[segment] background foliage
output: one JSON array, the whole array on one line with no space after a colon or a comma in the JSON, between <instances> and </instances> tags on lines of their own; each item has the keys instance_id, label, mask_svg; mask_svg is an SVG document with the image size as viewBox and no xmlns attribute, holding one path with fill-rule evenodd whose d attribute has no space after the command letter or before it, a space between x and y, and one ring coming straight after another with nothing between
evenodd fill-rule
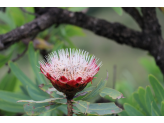
<instances>
[{"instance_id":1,"label":"background foliage","mask_svg":"<svg viewBox=\"0 0 164 123\"><path fill-rule=\"evenodd\" d=\"M105 97L108 102L114 102L126 110L116 115L163 115L164 104L162 95L163 91L163 76L151 56L148 56L146 52L124 46L121 46L101 37L96 36L87 31L75 26L69 25L55 25L42 32L33 39L33 44L28 44L29 40L23 40L13 45L6 50L0 52L0 115L26 115L23 106L25 102L16 103L19 100L33 100L38 101L47 99L50 96L37 87L42 83L47 84L48 82L43 75L39 73L41 71L35 66L39 66L37 61L42 59L41 51L42 52L46 50L47 52L56 51L62 48L80 48L86 50L95 55L104 63L92 86L96 86L101 78L106 78L106 68L109 72L109 78L106 89L107 87L113 88L113 65L117 65L115 88L119 91L117 96L109 94L104 95L104 92L111 92L103 88L101 92L97 92L97 96L95 98L88 100L93 103L101 97ZM99 8L73 7L68 8L63 6L63 9L67 9L71 11L80 11L87 12L87 14L115 22L115 21L120 22L139 31L137 24L119 7L107 8ZM7 7L4 13L1 7L0 16L0 34L4 34L18 27L35 19L36 16L23 11L19 8ZM54 111L42 113L36 115L62 115L66 114L66 105L59 105ZM74 104L79 108L75 109L83 113L78 115L82 115L87 113L87 115L97 115L95 112L91 114L92 110L87 111L79 106L79 104L87 105L85 101L90 97L84 97L82 98L87 99ZM164 27L163 20L164 22L164 17L161 12L157 8L157 15L163 28ZM34 14L34 7L25 7L23 9ZM115 99L122 93L127 98ZM24 52L25 52L21 58L16 60ZM102 109L109 106L101 106ZM113 113L110 109L109 114ZM76 100L81 99L79 96ZM99 114L104 115L101 111ZM148 74L152 74L148 78Z\"/></svg>"}]
</instances>

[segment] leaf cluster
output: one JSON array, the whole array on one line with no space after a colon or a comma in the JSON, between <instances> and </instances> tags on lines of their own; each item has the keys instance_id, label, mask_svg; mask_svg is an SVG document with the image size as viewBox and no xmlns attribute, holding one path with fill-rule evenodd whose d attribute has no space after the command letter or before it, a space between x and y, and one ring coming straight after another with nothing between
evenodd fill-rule
<instances>
[{"instance_id":1,"label":"leaf cluster","mask_svg":"<svg viewBox=\"0 0 164 123\"><path fill-rule=\"evenodd\" d=\"M124 104L124 111L119 114L122 116L163 116L164 114L164 97L163 92L164 94L164 89L160 82L152 75L149 75L149 80L151 87L149 86L147 86L145 90L143 87L139 87L137 92L133 93L132 98L136 99L135 100L135 104L131 104L127 103ZM153 89L153 91L151 90ZM152 86L152 89L151 88Z\"/></svg>"}]
</instances>

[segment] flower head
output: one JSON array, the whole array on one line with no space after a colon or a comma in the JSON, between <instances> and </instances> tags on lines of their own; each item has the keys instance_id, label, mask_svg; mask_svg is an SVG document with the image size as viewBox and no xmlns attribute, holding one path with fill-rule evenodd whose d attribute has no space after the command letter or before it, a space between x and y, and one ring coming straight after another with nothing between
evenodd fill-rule
<instances>
[{"instance_id":1,"label":"flower head","mask_svg":"<svg viewBox=\"0 0 164 123\"><path fill-rule=\"evenodd\" d=\"M90 56L89 53L83 50L67 49L66 50L62 49L60 50L57 51L59 52L53 52L46 57L47 61L47 62L42 61L38 62L40 63L40 69L43 74L50 80L52 84L57 90L62 92L66 94L68 96L73 96L78 92L84 89L85 86L90 82L91 82L95 74L99 71L101 65L101 61L98 65L97 63L98 59L95 59L95 56Z\"/></svg>"}]
</instances>

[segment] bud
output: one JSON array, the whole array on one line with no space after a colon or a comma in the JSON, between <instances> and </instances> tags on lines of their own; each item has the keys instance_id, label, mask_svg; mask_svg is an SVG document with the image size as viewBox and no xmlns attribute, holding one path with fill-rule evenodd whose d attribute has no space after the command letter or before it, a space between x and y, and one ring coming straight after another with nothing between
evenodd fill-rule
<instances>
[{"instance_id":1,"label":"bud","mask_svg":"<svg viewBox=\"0 0 164 123\"><path fill-rule=\"evenodd\" d=\"M101 64L101 62L98 64L97 65L98 59L95 58L95 56L89 56L89 53L83 50L67 49L60 49L62 50L58 50L58 52L53 52L47 56L46 55L47 62L43 61L40 61L40 69L43 74L49 79L54 87L59 91L64 93L67 97L67 99L72 99L75 95L78 92L83 90L89 82L91 82L94 76L95 75L96 75L100 68Z\"/></svg>"}]
</instances>

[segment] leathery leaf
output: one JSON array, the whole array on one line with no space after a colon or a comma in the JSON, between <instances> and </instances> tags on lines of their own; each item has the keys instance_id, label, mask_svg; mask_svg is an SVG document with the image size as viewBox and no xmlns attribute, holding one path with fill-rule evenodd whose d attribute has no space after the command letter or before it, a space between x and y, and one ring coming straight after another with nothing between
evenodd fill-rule
<instances>
[{"instance_id":1,"label":"leathery leaf","mask_svg":"<svg viewBox=\"0 0 164 123\"><path fill-rule=\"evenodd\" d=\"M103 97L108 96L114 98L112 99L117 99L124 98L123 94L116 90L111 88L106 87L101 91L100 96Z\"/></svg>"},{"instance_id":2,"label":"leathery leaf","mask_svg":"<svg viewBox=\"0 0 164 123\"><path fill-rule=\"evenodd\" d=\"M56 109L59 105L60 107L60 104L57 104L53 102L46 102L44 103L29 103L24 105L24 109L28 116L29 115L39 115L40 114L49 112Z\"/></svg>"},{"instance_id":3,"label":"leathery leaf","mask_svg":"<svg viewBox=\"0 0 164 123\"><path fill-rule=\"evenodd\" d=\"M77 114L78 112L81 113L87 114L86 113L90 114L105 115L109 114L118 113L122 111L122 109L121 109L114 104L116 103L92 103L84 101L80 101L82 100L78 101L75 101L75 102L74 106L78 109Z\"/></svg>"}]
</instances>

